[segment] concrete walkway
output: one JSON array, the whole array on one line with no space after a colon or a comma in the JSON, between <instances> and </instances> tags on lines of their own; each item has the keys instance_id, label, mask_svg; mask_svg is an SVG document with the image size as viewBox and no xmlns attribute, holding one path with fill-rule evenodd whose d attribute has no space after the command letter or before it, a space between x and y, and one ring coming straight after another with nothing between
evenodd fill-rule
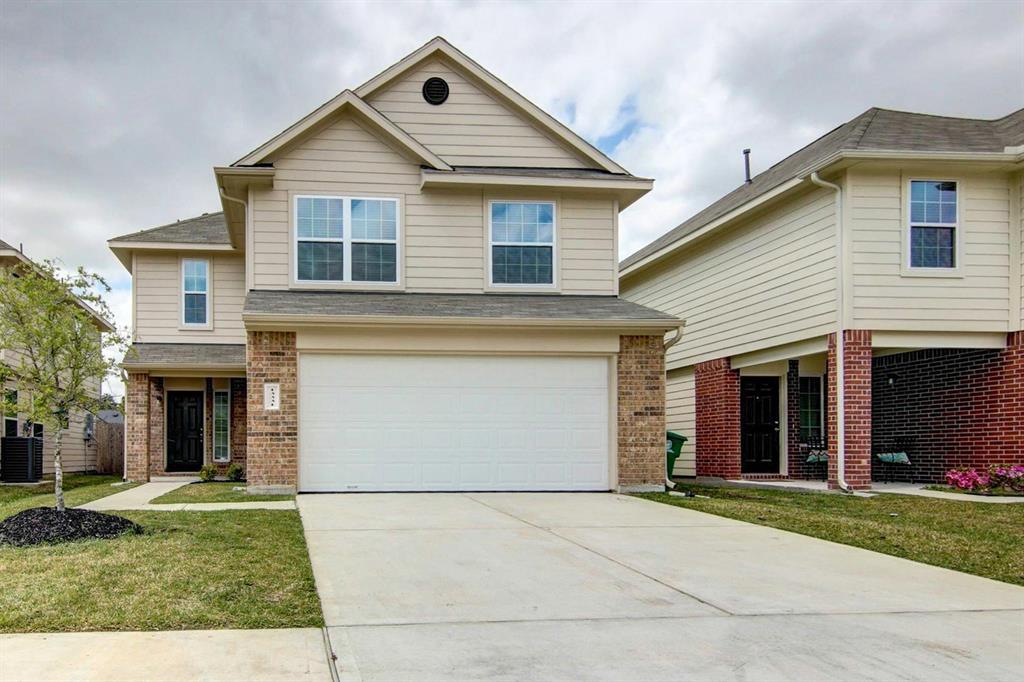
<instances>
[{"instance_id":1,"label":"concrete walkway","mask_svg":"<svg viewBox=\"0 0 1024 682\"><path fill-rule=\"evenodd\" d=\"M0 679L4 682L28 681L39 682L176 682L196 680L207 682L288 682L305 680L327 682L332 680L322 629L317 628L298 629L143 632L99 632L44 634L0 634Z\"/></svg>"},{"instance_id":2,"label":"concrete walkway","mask_svg":"<svg viewBox=\"0 0 1024 682\"><path fill-rule=\"evenodd\" d=\"M78 508L96 511L204 511L261 509L274 510L295 510L296 506L294 500L238 502L151 504L151 500L191 483L198 479L185 477L178 479L153 481L122 492L107 496L82 505Z\"/></svg>"},{"instance_id":3,"label":"concrete walkway","mask_svg":"<svg viewBox=\"0 0 1024 682\"><path fill-rule=\"evenodd\" d=\"M479 680L618 679L759 680L1024 679L1024 588L782 531L630 497L589 493L494 494L384 494L299 496L299 502L315 578L339 672L342 680Z\"/></svg>"}]
</instances>

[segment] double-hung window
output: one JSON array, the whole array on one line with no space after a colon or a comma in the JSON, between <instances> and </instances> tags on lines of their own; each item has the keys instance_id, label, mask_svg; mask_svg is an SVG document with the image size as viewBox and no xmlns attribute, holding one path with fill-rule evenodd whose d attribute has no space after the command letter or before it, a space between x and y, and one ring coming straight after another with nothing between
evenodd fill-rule
<instances>
[{"instance_id":1,"label":"double-hung window","mask_svg":"<svg viewBox=\"0 0 1024 682\"><path fill-rule=\"evenodd\" d=\"M490 245L491 285L526 285L545 286L554 284L555 206L550 202L517 202L495 201L490 203Z\"/></svg>"},{"instance_id":2,"label":"double-hung window","mask_svg":"<svg viewBox=\"0 0 1024 682\"><path fill-rule=\"evenodd\" d=\"M213 404L213 425L214 433L213 458L215 462L230 462L230 395L228 390L215 390Z\"/></svg>"},{"instance_id":3,"label":"double-hung window","mask_svg":"<svg viewBox=\"0 0 1024 682\"><path fill-rule=\"evenodd\" d=\"M398 201L394 199L300 196L295 198L296 261L295 265L296 281L303 282L380 283L397 283L398 263Z\"/></svg>"},{"instance_id":4,"label":"double-hung window","mask_svg":"<svg viewBox=\"0 0 1024 682\"><path fill-rule=\"evenodd\" d=\"M910 184L910 207L909 248L911 268L940 268L951 269L957 267L957 236L958 222L957 183L952 181L912 180Z\"/></svg>"},{"instance_id":5,"label":"double-hung window","mask_svg":"<svg viewBox=\"0 0 1024 682\"><path fill-rule=\"evenodd\" d=\"M800 443L822 443L824 439L824 415L823 382L821 376L802 376L799 380L799 391Z\"/></svg>"},{"instance_id":6,"label":"double-hung window","mask_svg":"<svg viewBox=\"0 0 1024 682\"><path fill-rule=\"evenodd\" d=\"M209 261L204 259L182 259L182 308L183 314L182 321L185 326L208 326L210 314L209 307Z\"/></svg>"}]
</instances>

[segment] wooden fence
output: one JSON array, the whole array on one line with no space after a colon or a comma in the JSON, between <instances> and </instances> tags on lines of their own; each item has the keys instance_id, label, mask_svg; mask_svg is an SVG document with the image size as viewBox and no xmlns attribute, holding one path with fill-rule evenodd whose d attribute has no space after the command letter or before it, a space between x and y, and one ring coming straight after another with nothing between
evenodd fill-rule
<instances>
[{"instance_id":1,"label":"wooden fence","mask_svg":"<svg viewBox=\"0 0 1024 682\"><path fill-rule=\"evenodd\" d=\"M124 425L110 423L97 419L95 425L95 435L97 447L97 453L96 468L98 473L117 475L123 475Z\"/></svg>"}]
</instances>

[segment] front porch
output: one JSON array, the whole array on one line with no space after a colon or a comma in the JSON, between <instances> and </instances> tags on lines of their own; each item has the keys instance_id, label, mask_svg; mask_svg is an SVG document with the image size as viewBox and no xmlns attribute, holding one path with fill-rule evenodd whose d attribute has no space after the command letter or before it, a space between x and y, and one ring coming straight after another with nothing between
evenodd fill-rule
<instances>
[{"instance_id":1,"label":"front porch","mask_svg":"<svg viewBox=\"0 0 1024 682\"><path fill-rule=\"evenodd\" d=\"M152 477L194 475L205 465L213 465L222 476L232 464L247 468L247 388L244 345L146 344L123 363L128 373L126 389L126 424L125 479L135 481L149 481Z\"/></svg>"},{"instance_id":2,"label":"front porch","mask_svg":"<svg viewBox=\"0 0 1024 682\"><path fill-rule=\"evenodd\" d=\"M844 357L846 430L845 479L852 489L869 489L873 482L940 483L948 469L1024 462L1024 390L1024 351L1020 332L1002 336L942 339L949 347L914 347L910 336L857 330L846 332ZM820 481L830 487L838 486L836 427L837 403L835 338L830 337L703 363L695 367L696 405L696 475L748 481Z\"/></svg>"}]
</instances>

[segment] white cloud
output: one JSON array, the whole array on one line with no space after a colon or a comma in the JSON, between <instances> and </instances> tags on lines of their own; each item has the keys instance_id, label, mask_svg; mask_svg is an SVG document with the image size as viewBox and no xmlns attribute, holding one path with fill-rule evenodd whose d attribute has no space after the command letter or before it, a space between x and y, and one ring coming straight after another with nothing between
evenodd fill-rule
<instances>
[{"instance_id":1,"label":"white cloud","mask_svg":"<svg viewBox=\"0 0 1024 682\"><path fill-rule=\"evenodd\" d=\"M399 3L7 3L0 14L0 234L35 257L57 257L101 271L116 287L112 301L122 325L130 322L126 272L104 245L109 237L219 208L210 167L232 162L343 89L357 85L436 35L443 35L512 86L593 141L622 130L624 110L636 120L631 133L610 152L632 172L657 179L654 191L622 215L620 250L625 256L742 182L742 148L751 146L755 173L872 105L955 115L997 117L1024 102L1024 3L783 3L612 2Z\"/></svg>"}]
</instances>

